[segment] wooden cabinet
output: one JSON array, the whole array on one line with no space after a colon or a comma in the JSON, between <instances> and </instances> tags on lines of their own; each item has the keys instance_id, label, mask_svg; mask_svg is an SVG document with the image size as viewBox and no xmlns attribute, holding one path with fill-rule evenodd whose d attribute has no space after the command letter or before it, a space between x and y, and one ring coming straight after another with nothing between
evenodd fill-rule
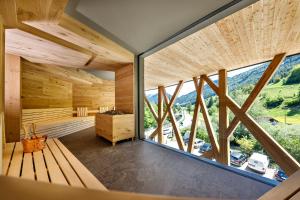
<instances>
[{"instance_id":1,"label":"wooden cabinet","mask_svg":"<svg viewBox=\"0 0 300 200\"><path fill-rule=\"evenodd\" d=\"M112 142L113 146L114 146L116 142L122 140L131 138L133 139L135 135L134 130L134 114L113 115L98 113L96 116L96 134Z\"/></svg>"}]
</instances>

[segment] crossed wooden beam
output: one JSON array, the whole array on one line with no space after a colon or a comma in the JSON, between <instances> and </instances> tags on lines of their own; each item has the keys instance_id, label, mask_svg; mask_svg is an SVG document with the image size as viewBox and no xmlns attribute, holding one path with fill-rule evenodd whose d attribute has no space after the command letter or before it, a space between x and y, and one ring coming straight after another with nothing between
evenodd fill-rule
<instances>
[{"instance_id":1,"label":"crossed wooden beam","mask_svg":"<svg viewBox=\"0 0 300 200\"><path fill-rule=\"evenodd\" d=\"M193 79L197 94L193 117L189 142L187 149L188 153L193 151L198 122L198 116L201 109L203 118L212 147L212 150L204 153L203 156L209 158L216 158L217 161L227 165L230 165L230 156L229 138L241 121L245 126L261 144L268 153L283 170L289 175L290 175L300 169L300 165L286 150L281 147L279 143L270 136L247 112L251 107L255 100L262 90L268 83L286 56L284 52L275 56L270 64L267 68L249 96L241 107L228 96L227 91L227 74L226 70L219 70L219 82L218 86L206 75L200 75L200 82L196 76ZM184 81L180 81L170 101L169 100L166 94L165 88L162 86L159 87L158 98L158 116L152 106L145 96L145 100L158 125L157 129L151 134L149 138L152 139L158 134L158 138L162 137L162 125L168 114L173 127L178 145L181 150L184 150L182 138L173 113L172 107ZM203 96L203 89L204 83L205 81L219 97L219 135L218 140L211 123L211 122ZM228 121L228 108L236 115L229 125ZM162 97L163 95L167 108L164 114L162 115L163 106ZM161 143L160 138L159 141Z\"/></svg>"},{"instance_id":2,"label":"crossed wooden beam","mask_svg":"<svg viewBox=\"0 0 300 200\"><path fill-rule=\"evenodd\" d=\"M163 132L163 124L167 117L168 116L169 116L175 135L178 146L180 150L184 150L184 146L182 137L172 108L179 93L182 87L184 82L180 80L171 98L172 99L170 101L168 97L164 86L159 86L158 89L158 114L156 114L156 112L151 104L147 98L144 94L145 101L155 119L157 123L157 127L153 133L149 136L149 139L154 139L157 135L158 137L158 142L162 144ZM163 100L167 108L163 114Z\"/></svg>"},{"instance_id":3,"label":"crossed wooden beam","mask_svg":"<svg viewBox=\"0 0 300 200\"><path fill-rule=\"evenodd\" d=\"M213 128L211 122L210 117L208 113L202 93L203 92L204 80L205 79L201 78L199 83L198 78L194 77L193 79L197 94L197 96L195 104L194 113L192 122L190 136L187 151L191 153L193 151L194 145L198 124L198 116L200 109L201 109L203 116L204 121L207 131L212 147L212 154L209 154L215 157L217 157L219 150L219 145L216 139L216 136Z\"/></svg>"},{"instance_id":4,"label":"crossed wooden beam","mask_svg":"<svg viewBox=\"0 0 300 200\"><path fill-rule=\"evenodd\" d=\"M223 120L219 122L219 132L220 150L218 158L220 162L225 161L219 158L224 154L229 155L229 137L234 131L241 121L245 126L253 135L260 143L268 153L283 170L289 175L293 174L295 172L300 169L300 165L285 149L281 147L279 143L270 136L247 112L251 107L255 100L262 90L272 77L278 68L285 57L285 53L283 53L275 56L270 64L252 91L249 96L241 107L236 103L225 93L221 90L222 84L220 80L219 87L214 84L206 75L201 76L214 91L218 95L220 100L220 104L227 107L236 115L228 127L224 126Z\"/></svg>"}]
</instances>

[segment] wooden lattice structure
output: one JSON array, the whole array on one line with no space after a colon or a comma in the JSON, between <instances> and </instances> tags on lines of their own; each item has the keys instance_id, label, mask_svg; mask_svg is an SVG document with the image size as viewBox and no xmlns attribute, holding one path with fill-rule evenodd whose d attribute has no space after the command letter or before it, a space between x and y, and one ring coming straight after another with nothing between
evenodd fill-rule
<instances>
[{"instance_id":1,"label":"wooden lattice structure","mask_svg":"<svg viewBox=\"0 0 300 200\"><path fill-rule=\"evenodd\" d=\"M289 176L300 169L300 164L284 149L261 127L254 120L247 112L251 107L262 90L272 77L284 59L286 54L282 53L275 56L270 64L263 74L251 93L242 106L239 106L227 93L227 72L225 69L219 70L218 74L219 78L219 87L206 75L202 75L200 77L193 77L193 79L197 94L190 134L189 142L186 150L191 153L194 147L199 111L201 111L210 141L213 149L204 153L203 156L209 158L214 158L219 162L228 165L230 164L230 157L229 138L232 134L240 122L248 129L275 161ZM168 114L174 130L177 142L180 150L185 150L183 142L172 108L176 98L184 82L180 80L170 102L166 94L165 87L160 85L158 88L158 113L156 113L151 104L145 96L145 100L157 123L157 129L148 137L151 139L158 135L158 142L162 144L163 138L163 124ZM213 128L211 122L203 96L203 87L206 82L219 98L219 118L218 137ZM228 116L228 107L235 116L229 125ZM164 99L166 107L164 114L163 111Z\"/></svg>"}]
</instances>

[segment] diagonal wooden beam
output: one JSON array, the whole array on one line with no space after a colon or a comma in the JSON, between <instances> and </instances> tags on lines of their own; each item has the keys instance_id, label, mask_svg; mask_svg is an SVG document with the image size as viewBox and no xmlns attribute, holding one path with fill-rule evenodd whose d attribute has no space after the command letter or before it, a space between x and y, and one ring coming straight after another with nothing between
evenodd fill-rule
<instances>
[{"instance_id":1,"label":"diagonal wooden beam","mask_svg":"<svg viewBox=\"0 0 300 200\"><path fill-rule=\"evenodd\" d=\"M164 114L162 118L162 119L164 122L166 118L168 113L168 109L173 106L173 103L174 105L176 99L178 95L180 90L181 90L182 87L184 82L183 81L182 79L181 82L180 80L173 94L169 103L169 104L166 105L167 109L166 107L166 112Z\"/></svg>"},{"instance_id":2,"label":"diagonal wooden beam","mask_svg":"<svg viewBox=\"0 0 300 200\"><path fill-rule=\"evenodd\" d=\"M153 140L157 134L157 128L156 128L149 137L149 139L152 139Z\"/></svg>"},{"instance_id":3,"label":"diagonal wooden beam","mask_svg":"<svg viewBox=\"0 0 300 200\"><path fill-rule=\"evenodd\" d=\"M219 145L217 141L213 127L211 123L211 120L208 113L207 108L205 104L205 101L202 94L200 96L200 105L202 113L206 127L210 141L212 146L212 150L214 155L214 157L218 159L219 149ZM204 81L201 77L199 87L201 88L201 92L204 85Z\"/></svg>"},{"instance_id":4,"label":"diagonal wooden beam","mask_svg":"<svg viewBox=\"0 0 300 200\"><path fill-rule=\"evenodd\" d=\"M214 154L212 150L210 150L205 152L200 156L211 160L212 158L213 160Z\"/></svg>"},{"instance_id":5,"label":"diagonal wooden beam","mask_svg":"<svg viewBox=\"0 0 300 200\"><path fill-rule=\"evenodd\" d=\"M144 98L146 103L152 114L156 121L157 122L158 122L158 118L157 114L154 109L153 107L149 101L146 96L146 95L145 93Z\"/></svg>"},{"instance_id":6,"label":"diagonal wooden beam","mask_svg":"<svg viewBox=\"0 0 300 200\"><path fill-rule=\"evenodd\" d=\"M168 112L169 107L172 107L182 87L184 82L181 79L178 84L170 101L166 106L166 111L165 111L161 120L162 125L166 119ZM151 139L152 139L157 135L158 131L155 130L149 137ZM152 114L155 113L156 114L155 112L153 108L153 110L154 112L152 112ZM155 121L158 121L158 117L157 120ZM148 106L149 108L149 103ZM146 98L146 95L145 96ZM150 109L151 111L151 108Z\"/></svg>"},{"instance_id":7,"label":"diagonal wooden beam","mask_svg":"<svg viewBox=\"0 0 300 200\"><path fill-rule=\"evenodd\" d=\"M171 105L170 107L171 102L169 102L165 88L164 89L164 93L163 91L165 103L167 104L167 111L169 114L170 120L173 127L173 129L175 133L176 140L178 144L178 146L180 150L184 150L184 146L182 137L176 121L176 119L173 110ZM179 93L179 90L176 90L173 96L177 96L176 92L177 93Z\"/></svg>"},{"instance_id":8,"label":"diagonal wooden beam","mask_svg":"<svg viewBox=\"0 0 300 200\"><path fill-rule=\"evenodd\" d=\"M189 144L188 142L187 152L191 153L193 151L194 147L194 143L196 135L196 131L198 123L198 117L200 109L200 99L201 91L199 86L198 79L197 77L193 77L193 79L196 91L197 96L196 99L194 110L192 122L191 126L191 130L189 138Z\"/></svg>"},{"instance_id":9,"label":"diagonal wooden beam","mask_svg":"<svg viewBox=\"0 0 300 200\"><path fill-rule=\"evenodd\" d=\"M259 81L257 83L248 97L241 108L244 112L246 112L250 109L254 102L257 97L265 86L267 85L274 74L279 67L282 62L285 58L286 54L284 53L283 53L275 56L270 64L263 74ZM229 137L234 131L240 122L238 118L235 116L226 131L226 137Z\"/></svg>"},{"instance_id":10,"label":"diagonal wooden beam","mask_svg":"<svg viewBox=\"0 0 300 200\"><path fill-rule=\"evenodd\" d=\"M254 119L246 113L228 96L226 96L226 103L227 105L231 110L239 119L260 143L268 153L274 160L287 174L289 176L294 173L298 170L300 169L300 165L285 149L281 147L279 143L270 136L260 125L256 123Z\"/></svg>"},{"instance_id":11,"label":"diagonal wooden beam","mask_svg":"<svg viewBox=\"0 0 300 200\"><path fill-rule=\"evenodd\" d=\"M202 75L201 77L211 88L219 97L219 87L206 75Z\"/></svg>"}]
</instances>

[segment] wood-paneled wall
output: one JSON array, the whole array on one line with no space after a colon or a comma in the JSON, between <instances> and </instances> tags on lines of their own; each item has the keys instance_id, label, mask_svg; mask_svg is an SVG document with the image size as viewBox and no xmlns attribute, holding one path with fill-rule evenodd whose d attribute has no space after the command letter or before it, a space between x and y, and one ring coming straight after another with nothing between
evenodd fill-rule
<instances>
[{"instance_id":1,"label":"wood-paneled wall","mask_svg":"<svg viewBox=\"0 0 300 200\"><path fill-rule=\"evenodd\" d=\"M110 81L104 80L102 85L91 85L73 84L73 108L80 107L88 107L88 110L92 110L99 109L100 105L102 107L106 107L106 106L112 109L115 104L115 83L114 81Z\"/></svg>"},{"instance_id":2,"label":"wood-paneled wall","mask_svg":"<svg viewBox=\"0 0 300 200\"><path fill-rule=\"evenodd\" d=\"M0 16L0 176L2 173L2 157L3 153L5 136L4 121L4 51L5 53L4 48L5 44L4 39L4 27Z\"/></svg>"},{"instance_id":3,"label":"wood-paneled wall","mask_svg":"<svg viewBox=\"0 0 300 200\"><path fill-rule=\"evenodd\" d=\"M133 64L129 64L129 65L123 67L115 71L115 90L116 100L115 98L116 109L121 110L124 112L129 113L134 113L134 73Z\"/></svg>"},{"instance_id":4,"label":"wood-paneled wall","mask_svg":"<svg viewBox=\"0 0 300 200\"><path fill-rule=\"evenodd\" d=\"M72 107L72 83L62 79L55 77L49 73L44 72L37 69L34 65L27 62L22 62L22 109L45 108L53 108Z\"/></svg>"},{"instance_id":5,"label":"wood-paneled wall","mask_svg":"<svg viewBox=\"0 0 300 200\"><path fill-rule=\"evenodd\" d=\"M20 98L21 84L21 79L20 81L21 73L21 59L19 56L8 54L6 54L5 57L5 111L5 124L6 142L15 142L20 140L21 113L21 102Z\"/></svg>"},{"instance_id":6,"label":"wood-paneled wall","mask_svg":"<svg viewBox=\"0 0 300 200\"><path fill-rule=\"evenodd\" d=\"M54 66L42 66L34 64L24 60L22 60L22 109L47 108L59 108L72 107L75 109L78 107L88 107L89 110L94 109L99 109L99 107L107 106L111 109L115 104L115 85L114 81L103 80L92 75L82 70L77 72L72 69L65 68ZM43 68L50 68L48 69Z\"/></svg>"}]
</instances>

